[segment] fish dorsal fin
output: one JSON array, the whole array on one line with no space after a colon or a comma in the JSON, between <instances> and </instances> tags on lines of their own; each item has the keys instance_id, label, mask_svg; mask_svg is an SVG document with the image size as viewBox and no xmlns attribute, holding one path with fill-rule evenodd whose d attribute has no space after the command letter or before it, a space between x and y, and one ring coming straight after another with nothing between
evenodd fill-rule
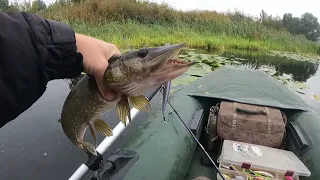
<instances>
[{"instance_id":1,"label":"fish dorsal fin","mask_svg":"<svg viewBox=\"0 0 320 180\"><path fill-rule=\"evenodd\" d=\"M133 96L129 97L130 102L133 106L135 108L139 110L146 111L148 111L149 110L151 106L149 101L147 97L143 95L139 96Z\"/></svg>"},{"instance_id":2,"label":"fish dorsal fin","mask_svg":"<svg viewBox=\"0 0 320 180\"><path fill-rule=\"evenodd\" d=\"M112 136L113 134L112 129L107 123L106 124L103 120L99 119L95 121L94 124L96 130L100 133L105 136Z\"/></svg>"},{"instance_id":3,"label":"fish dorsal fin","mask_svg":"<svg viewBox=\"0 0 320 180\"><path fill-rule=\"evenodd\" d=\"M129 104L127 96L122 96L121 100L120 100L116 106L116 113L122 123L126 126L126 119L128 116L129 121L131 121L130 110Z\"/></svg>"}]
</instances>

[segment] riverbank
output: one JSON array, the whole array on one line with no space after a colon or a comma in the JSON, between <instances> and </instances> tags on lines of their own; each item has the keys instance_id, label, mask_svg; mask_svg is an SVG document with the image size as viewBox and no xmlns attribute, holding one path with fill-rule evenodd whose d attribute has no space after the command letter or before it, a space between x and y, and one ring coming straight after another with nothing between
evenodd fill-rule
<instances>
[{"instance_id":1,"label":"riverbank","mask_svg":"<svg viewBox=\"0 0 320 180\"><path fill-rule=\"evenodd\" d=\"M161 45L165 43L174 43L185 42L189 48L207 48L217 50L228 50L235 49L255 51L262 51L275 50L295 52L299 53L316 54L320 47L320 46L310 41L306 40L302 37L291 37L284 32L280 32L268 35L264 35L264 37L258 38L250 38L241 36L237 34L233 35L228 35L225 33L215 32L214 28L203 31L203 27L190 27L190 25L184 24L144 24L132 21L125 22L110 22L97 25L91 25L83 22L81 23L68 22L75 30L77 32L93 36L98 38L115 44L121 48L127 49L128 48L136 48L144 46L154 46Z\"/></svg>"},{"instance_id":2,"label":"riverbank","mask_svg":"<svg viewBox=\"0 0 320 180\"><path fill-rule=\"evenodd\" d=\"M81 1L75 0L71 0L72 3L62 0L59 1L41 10L40 5L34 2L31 6L27 4L22 4L18 6L12 6L11 9L17 9L36 13L46 18L65 22L73 27L76 32L86 34L116 44L119 48L123 49L162 45L165 43L174 43L185 42L189 48L206 48L214 50L233 50L267 51L274 50L310 54L320 54L320 45L312 41L306 39L304 35L295 36L289 33L284 26L281 18L266 15L263 19L260 17L253 17L237 11L231 12L201 11L196 10L190 11L183 11L175 9L164 3L160 4L148 1L126 0L85 0Z\"/></svg>"}]
</instances>

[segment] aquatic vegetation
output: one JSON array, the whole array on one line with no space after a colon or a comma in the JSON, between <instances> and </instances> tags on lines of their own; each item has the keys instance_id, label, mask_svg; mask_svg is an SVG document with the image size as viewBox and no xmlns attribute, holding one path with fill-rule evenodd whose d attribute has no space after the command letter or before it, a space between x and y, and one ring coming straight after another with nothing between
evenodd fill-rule
<instances>
[{"instance_id":1,"label":"aquatic vegetation","mask_svg":"<svg viewBox=\"0 0 320 180\"><path fill-rule=\"evenodd\" d=\"M189 83L195 81L195 80L216 69L225 66L231 66L254 69L262 71L268 74L295 92L306 95L309 88L305 81L315 74L320 64L313 62L317 60L318 56L311 56L307 57L301 54L299 55L277 52L278 53L270 52L252 52L235 50L229 51L225 51L205 52L204 50L194 49L184 49L178 57L185 60L192 60L198 63L188 70L183 77L177 78L173 83L172 87L180 88ZM300 56L304 56L304 60L297 60ZM319 96L312 96L316 100L320 99Z\"/></svg>"},{"instance_id":2,"label":"aquatic vegetation","mask_svg":"<svg viewBox=\"0 0 320 180\"><path fill-rule=\"evenodd\" d=\"M313 96L314 100L319 101L320 101L320 95L316 95L314 94Z\"/></svg>"},{"instance_id":3,"label":"aquatic vegetation","mask_svg":"<svg viewBox=\"0 0 320 180\"><path fill-rule=\"evenodd\" d=\"M272 56L286 57L290 59L293 59L299 61L306 61L318 63L320 62L320 56L300 53L298 54L299 53L295 53L284 51L279 51L273 50L268 54Z\"/></svg>"},{"instance_id":4,"label":"aquatic vegetation","mask_svg":"<svg viewBox=\"0 0 320 180\"><path fill-rule=\"evenodd\" d=\"M309 88L305 83L297 81L292 80L292 78L288 75L285 75L281 76L275 76L273 77L281 83L285 85L290 89L301 94L307 95L306 94L306 92L304 90L310 89Z\"/></svg>"},{"instance_id":5,"label":"aquatic vegetation","mask_svg":"<svg viewBox=\"0 0 320 180\"><path fill-rule=\"evenodd\" d=\"M214 23L215 27L206 23L202 24L171 23L161 23L145 24L133 21L116 22L100 23L99 25L80 22L67 21L75 30L76 32L86 34L116 44L118 47L131 49L146 46L155 46L162 45L166 43L174 43L185 42L189 48L200 48L212 50L230 50L235 49L255 51L277 50L311 54L316 54L319 45L313 43L296 37L282 38L288 35L277 32L264 32L268 30L256 30L262 33L266 33L263 39L257 39L251 40L244 34L237 34L236 31L228 30L235 28L235 23L226 24ZM275 41L274 36L279 36ZM231 31L227 34L225 34L226 31ZM240 28L245 28L243 24ZM217 30L217 29L224 28L226 29ZM243 29L244 32L248 30Z\"/></svg>"}]
</instances>

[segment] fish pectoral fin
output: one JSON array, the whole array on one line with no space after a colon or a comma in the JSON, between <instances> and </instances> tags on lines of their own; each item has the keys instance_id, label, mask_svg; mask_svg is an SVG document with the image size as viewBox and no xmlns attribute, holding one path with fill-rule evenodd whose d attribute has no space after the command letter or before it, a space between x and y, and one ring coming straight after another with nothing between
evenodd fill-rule
<instances>
[{"instance_id":1,"label":"fish pectoral fin","mask_svg":"<svg viewBox=\"0 0 320 180\"><path fill-rule=\"evenodd\" d=\"M148 111L149 110L151 106L149 100L146 96L142 95L140 96L133 96L129 97L130 102L133 106L135 108L139 110L146 111Z\"/></svg>"},{"instance_id":2,"label":"fish pectoral fin","mask_svg":"<svg viewBox=\"0 0 320 180\"><path fill-rule=\"evenodd\" d=\"M88 124L90 131L91 134L94 140L95 146L96 148L97 146L96 135L94 130L93 127L92 123L90 122L86 123Z\"/></svg>"},{"instance_id":3,"label":"fish pectoral fin","mask_svg":"<svg viewBox=\"0 0 320 180\"><path fill-rule=\"evenodd\" d=\"M59 119L58 122L61 123L61 119Z\"/></svg>"},{"instance_id":4,"label":"fish pectoral fin","mask_svg":"<svg viewBox=\"0 0 320 180\"><path fill-rule=\"evenodd\" d=\"M87 142L83 142L82 144L84 148L84 150L96 156L97 156L97 152L94 146L95 145L91 145L93 144Z\"/></svg>"},{"instance_id":5,"label":"fish pectoral fin","mask_svg":"<svg viewBox=\"0 0 320 180\"><path fill-rule=\"evenodd\" d=\"M122 123L126 126L126 117L128 117L129 121L131 121L130 108L129 103L127 97L128 96L122 96L121 100L120 100L116 106L116 113Z\"/></svg>"},{"instance_id":6,"label":"fish pectoral fin","mask_svg":"<svg viewBox=\"0 0 320 180\"><path fill-rule=\"evenodd\" d=\"M94 124L96 130L100 133L105 136L112 136L113 134L112 129L107 123L106 124L103 120L99 119L95 121Z\"/></svg>"}]
</instances>

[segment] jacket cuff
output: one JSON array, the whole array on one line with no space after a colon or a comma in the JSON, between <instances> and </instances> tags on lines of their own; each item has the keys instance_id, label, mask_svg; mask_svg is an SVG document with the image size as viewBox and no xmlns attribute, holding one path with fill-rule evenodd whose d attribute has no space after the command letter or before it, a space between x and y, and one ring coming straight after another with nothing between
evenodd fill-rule
<instances>
[{"instance_id":1,"label":"jacket cuff","mask_svg":"<svg viewBox=\"0 0 320 180\"><path fill-rule=\"evenodd\" d=\"M48 75L49 80L58 79L70 78L74 78L79 76L83 70L83 56L77 50L75 35L75 32L67 25L61 22L50 20L46 20L50 26L51 30L51 35L52 39L50 44L47 44L47 49L50 54L48 59L44 61L44 65Z\"/></svg>"}]
</instances>

